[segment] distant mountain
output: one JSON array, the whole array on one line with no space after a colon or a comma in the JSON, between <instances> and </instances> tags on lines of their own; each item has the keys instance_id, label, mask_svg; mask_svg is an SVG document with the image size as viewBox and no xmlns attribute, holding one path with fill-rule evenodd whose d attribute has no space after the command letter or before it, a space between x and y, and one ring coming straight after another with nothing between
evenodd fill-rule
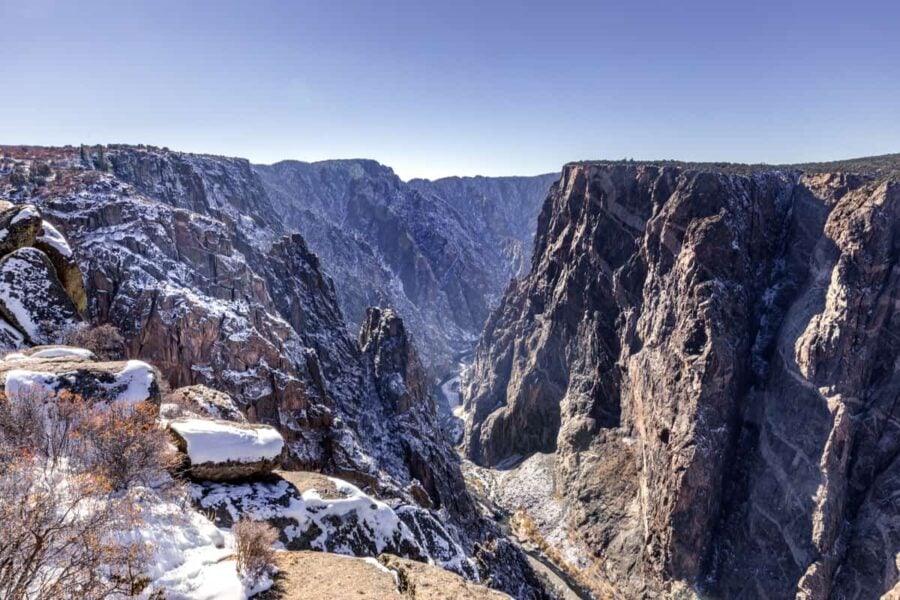
<instances>
[{"instance_id":1,"label":"distant mountain","mask_svg":"<svg viewBox=\"0 0 900 600\"><path fill-rule=\"evenodd\" d=\"M431 182L419 179L406 184L389 168L370 160L339 160L310 163L287 161L268 166L253 166L278 208L284 226L301 232L314 253L321 258L324 270L334 278L341 308L350 327L357 329L370 305L394 306L405 319L427 365L440 375L452 368L455 355L471 348L488 314L511 277L523 272L541 203L555 177L551 175L519 178L452 178Z\"/></svg>"}]
</instances>

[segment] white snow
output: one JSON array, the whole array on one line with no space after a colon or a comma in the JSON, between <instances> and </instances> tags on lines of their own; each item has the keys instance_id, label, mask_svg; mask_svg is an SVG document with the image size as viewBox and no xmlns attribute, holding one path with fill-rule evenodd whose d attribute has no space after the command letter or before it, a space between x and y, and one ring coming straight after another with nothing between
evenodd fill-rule
<instances>
[{"instance_id":1,"label":"white snow","mask_svg":"<svg viewBox=\"0 0 900 600\"><path fill-rule=\"evenodd\" d=\"M154 552L153 560L146 565L150 584L140 597L149 598L155 591L163 590L168 600L243 600L271 586L271 580L266 579L251 588L239 577L233 557L234 543L230 533L219 529L197 511L185 507L183 503L163 498L155 490L141 489L135 503L140 521L139 526L132 531L120 532L115 537L122 543L146 543Z\"/></svg>"},{"instance_id":2,"label":"white snow","mask_svg":"<svg viewBox=\"0 0 900 600\"><path fill-rule=\"evenodd\" d=\"M187 452L192 464L235 462L253 462L276 459L280 454L285 443L281 435L275 428L258 426L252 427L240 426L233 423L203 419L178 419L169 423L169 427L185 440L187 447Z\"/></svg>"},{"instance_id":3,"label":"white snow","mask_svg":"<svg viewBox=\"0 0 900 600\"><path fill-rule=\"evenodd\" d=\"M46 221L42 221L42 225L43 229L42 234L36 239L45 243L53 248L63 256L69 258L73 253L71 248L62 234L52 225Z\"/></svg>"},{"instance_id":4,"label":"white snow","mask_svg":"<svg viewBox=\"0 0 900 600\"><path fill-rule=\"evenodd\" d=\"M13 361L24 360L29 357L19 352L15 352L6 355L3 360L6 361Z\"/></svg>"},{"instance_id":5,"label":"white snow","mask_svg":"<svg viewBox=\"0 0 900 600\"><path fill-rule=\"evenodd\" d=\"M354 485L340 479L328 478L344 497L338 498L323 498L316 489L308 489L299 497L287 493L292 487L286 480L273 484L213 484L203 489L195 487L195 499L204 507L225 506L234 520L248 518L256 520L279 519L292 519L298 523L282 528L290 540L299 537L309 530L320 531L319 535L309 542L310 548L352 556L356 555L341 527L352 522L361 539L370 540L377 554L396 547L403 539L416 547L420 547L411 531L390 506L366 494Z\"/></svg>"},{"instance_id":6,"label":"white snow","mask_svg":"<svg viewBox=\"0 0 900 600\"><path fill-rule=\"evenodd\" d=\"M29 218L40 217L40 215L37 211L35 207L27 205L22 208L10 222L11 226L21 221Z\"/></svg>"},{"instance_id":7,"label":"white snow","mask_svg":"<svg viewBox=\"0 0 900 600\"><path fill-rule=\"evenodd\" d=\"M129 360L126 364L125 368L117 374L116 381L114 385L119 386L123 384L127 385L126 389L118 394L116 402L125 402L131 404L143 401L150 397L150 388L154 380L154 373L151 366L143 361L133 360Z\"/></svg>"},{"instance_id":8,"label":"white snow","mask_svg":"<svg viewBox=\"0 0 900 600\"><path fill-rule=\"evenodd\" d=\"M72 356L83 358L90 360L96 360L96 356L89 350L82 348L67 346L69 347L60 347L43 349L33 353L29 356L32 358L52 358ZM9 360L8 355L5 360Z\"/></svg>"},{"instance_id":9,"label":"white snow","mask_svg":"<svg viewBox=\"0 0 900 600\"><path fill-rule=\"evenodd\" d=\"M132 360L127 362L125 368L116 375L116 381L103 385L110 390L116 390L122 386L127 386L124 390L119 392L113 401L130 404L134 404L146 400L150 397L150 386L155 378L152 369L148 364L141 361ZM5 390L7 397L13 397L21 393L35 392L42 389L48 393L54 393L60 386L61 380L67 377L68 373L58 373L44 372L21 369L15 369L7 373L5 384Z\"/></svg>"},{"instance_id":10,"label":"white snow","mask_svg":"<svg viewBox=\"0 0 900 600\"><path fill-rule=\"evenodd\" d=\"M15 369L7 373L5 385L5 395L10 399L19 397L21 394L38 393L42 391L52 394L57 390L58 385L57 376L51 373L46 373L20 369Z\"/></svg>"}]
</instances>

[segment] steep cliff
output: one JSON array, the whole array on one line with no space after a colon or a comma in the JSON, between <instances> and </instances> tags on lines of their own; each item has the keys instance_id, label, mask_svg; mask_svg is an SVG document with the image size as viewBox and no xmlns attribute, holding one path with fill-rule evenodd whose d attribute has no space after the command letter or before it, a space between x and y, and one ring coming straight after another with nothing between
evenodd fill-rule
<instances>
[{"instance_id":1,"label":"steep cliff","mask_svg":"<svg viewBox=\"0 0 900 600\"><path fill-rule=\"evenodd\" d=\"M282 463L290 469L307 469L338 475L377 497L405 505L404 518L440 552L462 552L466 561L455 560L460 572L527 599L547 597L518 550L497 561L486 560L501 534L479 516L462 483L458 458L440 431L429 387L402 321L392 312L372 312L359 342L347 333L333 283L299 234L289 232L249 163L243 160L185 154L152 148L118 146L92 150L82 159L77 149L4 148L0 169L0 192L18 204L27 198L64 234L86 278L87 313L92 322L115 324L125 336L129 353L154 363L172 388L200 384L229 393L249 420L275 426L287 443ZM10 177L12 172L24 173L24 180Z\"/></svg>"},{"instance_id":2,"label":"steep cliff","mask_svg":"<svg viewBox=\"0 0 900 600\"><path fill-rule=\"evenodd\" d=\"M527 178L481 178L403 182L387 167L370 160L337 160L312 163L285 161L269 166L254 166L269 194L283 210L285 225L302 233L313 251L321 257L326 271L336 280L340 304L351 327L358 327L365 317L366 308L373 305L393 306L402 314L416 340L425 365L441 375L453 366L455 355L470 348L507 281L519 273L526 244L529 248L537 211L554 176Z\"/></svg>"},{"instance_id":3,"label":"steep cliff","mask_svg":"<svg viewBox=\"0 0 900 600\"><path fill-rule=\"evenodd\" d=\"M408 181L409 186L432 198L440 198L457 210L474 229L477 237L488 253L500 253L502 258L496 261L505 268L496 281L503 285L496 291L498 295L510 278L527 275L531 259L537 216L550 187L558 178L557 173L526 177L449 177L435 180L415 179Z\"/></svg>"},{"instance_id":4,"label":"steep cliff","mask_svg":"<svg viewBox=\"0 0 900 600\"><path fill-rule=\"evenodd\" d=\"M900 440L896 426L900 385L900 183L880 172L830 173L828 165L775 169L709 165L581 163L567 165L540 213L531 274L511 286L486 325L463 393L468 414L464 450L477 463L492 465L537 452L555 453L555 490L565 501L565 522L572 537L590 552L595 568L627 597L673 595L686 585L715 598L875 598L898 581L900 509L888 498L898 487Z\"/></svg>"}]
</instances>

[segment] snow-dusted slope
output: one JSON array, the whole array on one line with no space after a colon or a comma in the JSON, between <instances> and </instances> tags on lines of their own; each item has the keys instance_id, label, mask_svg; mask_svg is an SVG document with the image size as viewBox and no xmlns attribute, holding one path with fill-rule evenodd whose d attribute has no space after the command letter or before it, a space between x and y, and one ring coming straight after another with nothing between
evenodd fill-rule
<instances>
[{"instance_id":1,"label":"snow-dusted slope","mask_svg":"<svg viewBox=\"0 0 900 600\"><path fill-rule=\"evenodd\" d=\"M358 328L369 305L385 305L397 308L407 322L427 365L441 375L452 369L456 355L471 348L492 305L511 278L521 271L523 260L527 262L539 207L554 177L550 175L531 178L471 178L453 186L450 180L402 182L391 169L371 160L342 160L311 163L286 161L270 166L253 166L274 199L285 208L286 223L301 232L338 284L338 296L348 322Z\"/></svg>"},{"instance_id":2,"label":"snow-dusted slope","mask_svg":"<svg viewBox=\"0 0 900 600\"><path fill-rule=\"evenodd\" d=\"M85 274L89 315L94 322L111 322L123 330L130 355L143 358L159 368L173 388L200 383L230 393L250 420L275 426L285 438L284 465L338 474L379 496L420 505L430 518L447 523L452 541L477 562L480 576L501 589L515 590L522 597L540 597L539 586L520 557L476 512L464 486L456 456L440 431L427 386L410 378L422 368L406 368L417 360L398 319L363 351L346 330L333 284L299 234L285 234L282 220L246 161L182 154L151 148L107 147L104 156L109 172L81 163L76 149L4 149L9 158L0 161L0 193L19 203L27 197L66 239ZM14 186L6 176L14 169L29 171L38 160L50 163L50 176ZM402 340L401 360L388 370L375 368L396 335ZM400 405L382 382L396 379L413 392Z\"/></svg>"}]
</instances>

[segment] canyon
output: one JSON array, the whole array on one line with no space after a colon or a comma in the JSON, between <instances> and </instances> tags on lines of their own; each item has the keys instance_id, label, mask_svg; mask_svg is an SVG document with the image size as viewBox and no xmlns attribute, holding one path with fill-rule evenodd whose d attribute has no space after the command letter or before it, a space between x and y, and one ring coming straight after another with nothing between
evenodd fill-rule
<instances>
[{"instance_id":1,"label":"canyon","mask_svg":"<svg viewBox=\"0 0 900 600\"><path fill-rule=\"evenodd\" d=\"M293 550L307 552L307 539L285 524L284 507L299 500L309 472L338 477L394 510L415 541L392 550L406 559L428 561L518 598L880 598L898 585L900 462L900 156L786 166L624 161L569 163L557 175L403 181L389 168L369 159L253 165L242 159L190 154L148 146L113 146L75 148L0 147L0 197L9 200L7 221L32 206L46 222L29 218L26 244L53 253L53 240L66 239L72 254L35 267L56 273L53 285L63 302L54 329L36 329L30 342L1 307L7 346L44 344L73 321L115 325L124 337L124 358L146 360L157 369L163 398L173 389L216 399L236 419L271 427L284 437L280 478L296 478L294 492L260 483L197 486L196 500L228 528L240 498L267 508ZM374 554L351 530L355 555ZM415 564L396 563L402 572L419 573Z\"/></svg>"}]
</instances>

